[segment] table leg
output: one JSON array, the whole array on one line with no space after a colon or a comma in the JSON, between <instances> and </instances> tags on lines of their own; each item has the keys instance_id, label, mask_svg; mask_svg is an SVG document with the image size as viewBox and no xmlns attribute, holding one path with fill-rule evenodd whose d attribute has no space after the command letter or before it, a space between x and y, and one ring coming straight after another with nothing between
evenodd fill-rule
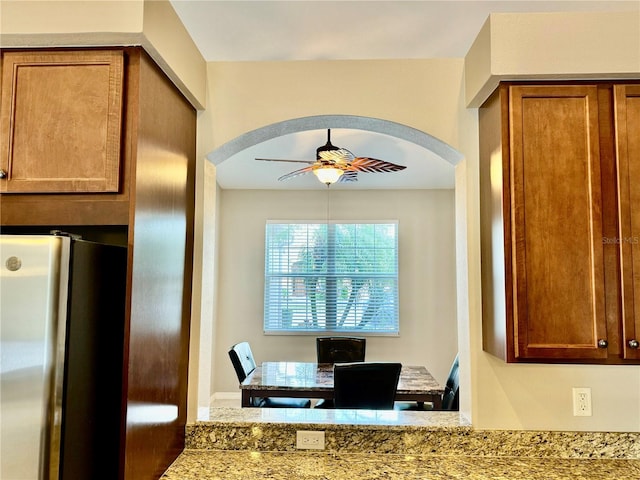
<instances>
[{"instance_id":1,"label":"table leg","mask_svg":"<svg viewBox=\"0 0 640 480\"><path fill-rule=\"evenodd\" d=\"M247 389L243 389L241 390L242 394L242 401L241 403L242 407L250 407L252 406L251 401L251 391Z\"/></svg>"}]
</instances>

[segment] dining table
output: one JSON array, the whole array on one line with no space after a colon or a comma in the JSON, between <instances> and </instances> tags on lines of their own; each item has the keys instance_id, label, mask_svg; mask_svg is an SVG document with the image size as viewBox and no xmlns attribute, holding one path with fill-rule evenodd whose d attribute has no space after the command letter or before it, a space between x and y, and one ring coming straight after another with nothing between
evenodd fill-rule
<instances>
[{"instance_id":1,"label":"dining table","mask_svg":"<svg viewBox=\"0 0 640 480\"><path fill-rule=\"evenodd\" d=\"M242 396L242 407L252 407L252 397L283 397L325 399L334 399L333 364L327 363L297 362L287 361L270 361L259 364L245 379L240 385ZM425 366L407 366L403 365L401 371L395 397L395 401L414 401L421 406L426 402L432 402L434 410L440 410L442 406L442 398L444 391L444 387L438 383Z\"/></svg>"}]
</instances>

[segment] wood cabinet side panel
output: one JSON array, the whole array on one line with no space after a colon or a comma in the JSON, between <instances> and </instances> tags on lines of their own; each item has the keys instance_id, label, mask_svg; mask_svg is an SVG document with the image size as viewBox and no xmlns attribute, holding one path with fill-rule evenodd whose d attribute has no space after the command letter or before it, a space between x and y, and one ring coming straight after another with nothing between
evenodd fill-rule
<instances>
[{"instance_id":1,"label":"wood cabinet side panel","mask_svg":"<svg viewBox=\"0 0 640 480\"><path fill-rule=\"evenodd\" d=\"M507 102L508 92L504 85L496 91L479 110L480 193L482 302L483 350L507 361L513 360L513 336L511 282L510 213L508 156L509 148L507 141L508 136L507 123L508 107Z\"/></svg>"},{"instance_id":2,"label":"wood cabinet side panel","mask_svg":"<svg viewBox=\"0 0 640 480\"><path fill-rule=\"evenodd\" d=\"M130 298L131 308L125 357L127 376L126 402L128 411L123 468L123 477L128 480L157 479L184 448L184 428L186 421L186 410L191 284L196 128L196 111L144 52L140 56L139 94L139 120L137 128L135 186L132 195L136 204L131 220L130 239L131 283ZM135 417L141 415L153 420L146 423L136 421ZM156 405L166 406L163 411L157 410Z\"/></svg>"},{"instance_id":3,"label":"wood cabinet side panel","mask_svg":"<svg viewBox=\"0 0 640 480\"><path fill-rule=\"evenodd\" d=\"M635 340L640 341L640 191L638 183L640 179L640 85L616 85L614 89L615 121L616 131L619 213L619 236L614 239L619 249L621 261L622 304L624 359L640 359L640 348L629 348L629 341Z\"/></svg>"},{"instance_id":4,"label":"wood cabinet side panel","mask_svg":"<svg viewBox=\"0 0 640 480\"><path fill-rule=\"evenodd\" d=\"M602 245L601 193L599 159L597 88L588 86L572 87L512 86L510 92L512 246L515 260L513 265L514 287L516 356L522 358L606 358L606 349L597 349L597 338L606 338Z\"/></svg>"}]
</instances>

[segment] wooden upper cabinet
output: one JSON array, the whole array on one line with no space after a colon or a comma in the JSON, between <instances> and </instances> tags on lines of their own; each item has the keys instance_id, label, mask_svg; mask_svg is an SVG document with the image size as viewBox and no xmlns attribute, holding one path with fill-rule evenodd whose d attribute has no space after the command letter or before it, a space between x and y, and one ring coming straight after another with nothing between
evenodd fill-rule
<instances>
[{"instance_id":1,"label":"wooden upper cabinet","mask_svg":"<svg viewBox=\"0 0 640 480\"><path fill-rule=\"evenodd\" d=\"M596 82L592 84L583 83L533 84L503 83L479 110L480 144L480 192L483 349L509 362L568 362L622 364L640 362L640 189L635 185L640 176L640 86L630 83Z\"/></svg>"},{"instance_id":2,"label":"wooden upper cabinet","mask_svg":"<svg viewBox=\"0 0 640 480\"><path fill-rule=\"evenodd\" d=\"M512 86L509 93L510 107L509 121L511 152L511 214L513 269L512 283L514 303L515 358L607 358L607 349L598 347L599 340L607 341L605 312L602 214L597 87L591 86Z\"/></svg>"},{"instance_id":3,"label":"wooden upper cabinet","mask_svg":"<svg viewBox=\"0 0 640 480\"><path fill-rule=\"evenodd\" d=\"M122 50L65 50L65 51L5 52L2 56L2 74L0 128L0 168L4 173L4 178L0 179L0 193L43 193L118 192L120 172L124 64Z\"/></svg>"},{"instance_id":4,"label":"wooden upper cabinet","mask_svg":"<svg viewBox=\"0 0 640 480\"><path fill-rule=\"evenodd\" d=\"M614 91L615 125L617 137L617 161L619 204L619 235L617 243L620 251L624 358L633 359L640 359L640 351L638 343L640 339L640 176L640 85L616 85Z\"/></svg>"}]
</instances>

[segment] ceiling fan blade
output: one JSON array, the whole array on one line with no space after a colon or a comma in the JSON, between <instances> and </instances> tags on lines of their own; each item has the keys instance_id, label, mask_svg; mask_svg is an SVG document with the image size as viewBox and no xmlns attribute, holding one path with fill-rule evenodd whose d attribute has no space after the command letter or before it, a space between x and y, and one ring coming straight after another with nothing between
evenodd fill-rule
<instances>
[{"instance_id":1,"label":"ceiling fan blade","mask_svg":"<svg viewBox=\"0 0 640 480\"><path fill-rule=\"evenodd\" d=\"M343 164L352 162L356 157L349 150L342 148L334 150L329 150L317 152L321 159L335 162L336 163Z\"/></svg>"},{"instance_id":2,"label":"ceiling fan blade","mask_svg":"<svg viewBox=\"0 0 640 480\"><path fill-rule=\"evenodd\" d=\"M282 176L278 178L279 181L286 180L309 172L313 170L313 166L309 166L289 173Z\"/></svg>"},{"instance_id":3,"label":"ceiling fan blade","mask_svg":"<svg viewBox=\"0 0 640 480\"><path fill-rule=\"evenodd\" d=\"M313 164L316 162L314 161L300 160L284 159L280 159L260 158L255 158L255 160L260 161L282 162L297 163Z\"/></svg>"},{"instance_id":4,"label":"ceiling fan blade","mask_svg":"<svg viewBox=\"0 0 640 480\"><path fill-rule=\"evenodd\" d=\"M357 172L353 171L344 171L343 175L339 176L338 183L354 182L358 181L357 174Z\"/></svg>"},{"instance_id":5,"label":"ceiling fan blade","mask_svg":"<svg viewBox=\"0 0 640 480\"><path fill-rule=\"evenodd\" d=\"M356 157L347 168L352 171L375 173L382 173L399 171L403 170L407 167L369 157Z\"/></svg>"}]
</instances>

